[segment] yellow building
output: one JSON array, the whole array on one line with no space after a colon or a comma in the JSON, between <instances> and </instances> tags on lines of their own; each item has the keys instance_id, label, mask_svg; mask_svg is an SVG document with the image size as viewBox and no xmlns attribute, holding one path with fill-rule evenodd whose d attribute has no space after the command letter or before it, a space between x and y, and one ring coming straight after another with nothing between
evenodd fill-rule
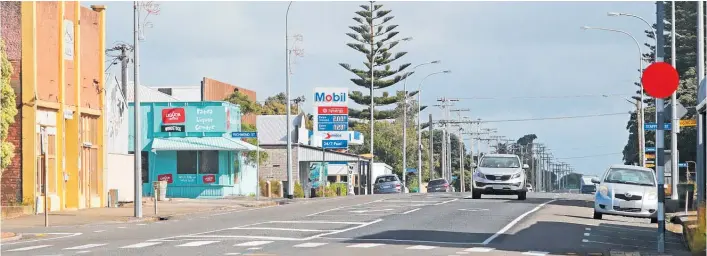
<instances>
[{"instance_id":1,"label":"yellow building","mask_svg":"<svg viewBox=\"0 0 707 256\"><path fill-rule=\"evenodd\" d=\"M19 6L19 22L21 53L21 120L21 138L22 201L35 200L39 212L43 212L44 191L46 186L48 206L51 211L105 206L103 162L104 114L105 26L105 8L101 6L81 7L79 2L24 2L13 2Z\"/></svg>"}]
</instances>

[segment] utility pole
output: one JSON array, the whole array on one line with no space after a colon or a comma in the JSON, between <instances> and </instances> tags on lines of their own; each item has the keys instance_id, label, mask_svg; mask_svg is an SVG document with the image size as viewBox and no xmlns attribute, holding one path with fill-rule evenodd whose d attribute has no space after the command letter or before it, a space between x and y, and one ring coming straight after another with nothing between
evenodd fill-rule
<instances>
[{"instance_id":1,"label":"utility pole","mask_svg":"<svg viewBox=\"0 0 707 256\"><path fill-rule=\"evenodd\" d=\"M429 150L429 179L432 180L435 172L434 167L434 132L432 114L429 114L429 146L428 144ZM418 183L419 181L418 187L419 185L418 191L420 191L422 185L421 182L421 174L418 174Z\"/></svg>"},{"instance_id":2,"label":"utility pole","mask_svg":"<svg viewBox=\"0 0 707 256\"><path fill-rule=\"evenodd\" d=\"M128 88L128 67L130 60L128 56L128 52L133 50L132 46L127 44L121 43L105 51L109 52L114 51L118 51L121 53L117 56L115 56L121 63L121 91L124 101L127 102Z\"/></svg>"},{"instance_id":3,"label":"utility pole","mask_svg":"<svg viewBox=\"0 0 707 256\"><path fill-rule=\"evenodd\" d=\"M134 116L134 145L133 143L134 160L134 217L138 218L142 218L142 181L141 183L142 174L141 151L142 151L141 136L141 119L139 87L140 87L139 76L139 53L138 49L139 41L139 16L138 1L134 1L133 8L134 6L134 42L133 46L134 48L133 52L134 74L134 102L133 106Z\"/></svg>"},{"instance_id":4,"label":"utility pole","mask_svg":"<svg viewBox=\"0 0 707 256\"><path fill-rule=\"evenodd\" d=\"M287 142L286 157L287 161L286 165L287 179L287 198L292 199L294 198L293 192L294 188L292 161L292 147L290 115L291 115L290 84L290 62L289 58L290 54L289 44L288 21L289 11L293 1L290 1L286 10L285 25L286 71L286 121L286 138ZM371 148L373 144L373 127L372 125L373 121L371 118ZM373 101L373 88L371 85L371 101ZM322 170L319 172L321 177L324 166L322 162ZM371 158L371 167L372 163L373 156ZM373 50L372 46L370 50ZM373 70L372 66L370 70ZM373 153L371 149L371 155ZM373 109L371 105L371 110Z\"/></svg>"},{"instance_id":5,"label":"utility pole","mask_svg":"<svg viewBox=\"0 0 707 256\"><path fill-rule=\"evenodd\" d=\"M697 83L701 85L705 77L705 35L704 31L705 27L704 6L704 1L697 1L697 7L698 11L697 18L697 64L696 62L697 70ZM696 176L695 179L697 186L697 200L696 205L701 206L705 203L703 198L705 198L705 185L707 185L704 164L707 159L705 159L705 151L703 147L707 142L703 141L696 146L697 157L693 170ZM702 115L697 115L697 131L704 131L707 127L703 127L704 119ZM696 94L699 95L703 95L703 88L698 87Z\"/></svg>"},{"instance_id":6,"label":"utility pole","mask_svg":"<svg viewBox=\"0 0 707 256\"><path fill-rule=\"evenodd\" d=\"M656 114L656 121L657 125L656 132L656 167L658 179L658 217L658 237L657 246L658 252L663 253L665 250L665 221L664 202L665 198L664 181L664 166L665 162L664 149L664 100L661 98L655 98ZM660 1L656 1L656 36L656 54L655 63L664 62L664 56L664 2ZM703 40L703 38L699 38L699 40Z\"/></svg>"},{"instance_id":7,"label":"utility pole","mask_svg":"<svg viewBox=\"0 0 707 256\"><path fill-rule=\"evenodd\" d=\"M671 197L672 200L679 200L678 189L679 176L678 161L678 140L677 135L680 131L679 120L677 116L677 89L671 96L671 117L672 121L671 126L671 168L672 172ZM671 63L674 68L676 68L676 29L675 12L676 2L673 0L671 7Z\"/></svg>"}]
</instances>

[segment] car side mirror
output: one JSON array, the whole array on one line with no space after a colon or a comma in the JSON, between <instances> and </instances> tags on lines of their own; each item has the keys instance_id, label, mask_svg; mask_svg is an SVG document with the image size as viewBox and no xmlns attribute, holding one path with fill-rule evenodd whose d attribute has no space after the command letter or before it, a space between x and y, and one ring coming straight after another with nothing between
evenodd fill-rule
<instances>
[{"instance_id":1,"label":"car side mirror","mask_svg":"<svg viewBox=\"0 0 707 256\"><path fill-rule=\"evenodd\" d=\"M477 164L475 163L471 163L471 167L474 168L478 167L477 166Z\"/></svg>"},{"instance_id":2,"label":"car side mirror","mask_svg":"<svg viewBox=\"0 0 707 256\"><path fill-rule=\"evenodd\" d=\"M600 180L596 178L592 178L591 181L592 183L596 184L600 184L601 182Z\"/></svg>"},{"instance_id":3,"label":"car side mirror","mask_svg":"<svg viewBox=\"0 0 707 256\"><path fill-rule=\"evenodd\" d=\"M528 164L523 164L523 167L521 168L525 169L529 169L530 168Z\"/></svg>"}]
</instances>

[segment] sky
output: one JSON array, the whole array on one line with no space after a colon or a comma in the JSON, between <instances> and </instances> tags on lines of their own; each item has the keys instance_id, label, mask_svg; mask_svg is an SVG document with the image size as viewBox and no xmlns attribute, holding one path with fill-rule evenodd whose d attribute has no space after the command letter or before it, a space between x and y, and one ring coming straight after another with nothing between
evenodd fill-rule
<instances>
[{"instance_id":1,"label":"sky","mask_svg":"<svg viewBox=\"0 0 707 256\"><path fill-rule=\"evenodd\" d=\"M408 90L414 90L426 74L449 69L452 73L432 76L425 81L421 96L423 105L434 105L440 97L463 98L453 107L471 109L462 115L492 121L621 113L625 114L586 118L486 123L483 128L497 128L498 134L514 140L526 134L536 134L539 142L545 144L556 158L569 164L579 173L600 174L610 165L622 162L622 151L627 138L626 122L634 106L625 101L638 88L632 84L638 79L638 52L632 38L619 33L596 30L581 30L582 25L624 30L643 42L650 40L642 33L648 26L640 20L628 17L609 17L606 12L623 12L638 15L653 23L655 19L655 2L420 2L386 1L380 3L396 17L388 23L398 25L399 37L413 37L412 41L402 43L394 49L409 53L394 64L410 63L414 65L437 60L442 63L418 68L408 82ZM288 2L161 2L159 14L146 18L152 25L144 31L145 40L139 44L140 82L153 86L196 86L205 76L257 91L259 101L285 90L285 18ZM289 35L302 35L297 45L305 53L294 60L291 87L293 97L303 95L310 101L315 87L348 87L352 90L361 90L350 81L353 75L338 65L345 62L362 69L364 56L345 45L353 41L345 33L353 32L347 27L356 24L353 18L363 2L297 2L292 3L288 19ZM120 41L133 43L132 2L111 2L91 1L82 5L102 4L107 6L106 48L110 48ZM438 120L442 117L439 108L431 107L422 112L425 121L430 113ZM404 87L402 82L385 90L391 93ZM305 102L304 109L311 109L311 102ZM114 66L110 71L117 73L119 68ZM643 53L650 50L642 46Z\"/></svg>"}]
</instances>

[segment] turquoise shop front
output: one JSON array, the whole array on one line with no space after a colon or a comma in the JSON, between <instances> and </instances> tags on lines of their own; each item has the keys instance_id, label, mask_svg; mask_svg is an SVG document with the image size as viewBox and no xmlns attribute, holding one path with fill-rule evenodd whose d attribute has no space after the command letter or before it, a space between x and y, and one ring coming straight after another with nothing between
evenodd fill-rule
<instances>
[{"instance_id":1,"label":"turquoise shop front","mask_svg":"<svg viewBox=\"0 0 707 256\"><path fill-rule=\"evenodd\" d=\"M241 114L239 106L226 102L211 101L207 102L145 102L140 104L141 123L142 190L144 196L153 196L152 181L167 180L167 198L220 198L232 195L250 195L256 192L257 178L255 165L246 161L245 153L257 150L255 146L239 139L230 138L231 132L241 131ZM131 102L129 106L129 151L134 151L134 106Z\"/></svg>"}]
</instances>

